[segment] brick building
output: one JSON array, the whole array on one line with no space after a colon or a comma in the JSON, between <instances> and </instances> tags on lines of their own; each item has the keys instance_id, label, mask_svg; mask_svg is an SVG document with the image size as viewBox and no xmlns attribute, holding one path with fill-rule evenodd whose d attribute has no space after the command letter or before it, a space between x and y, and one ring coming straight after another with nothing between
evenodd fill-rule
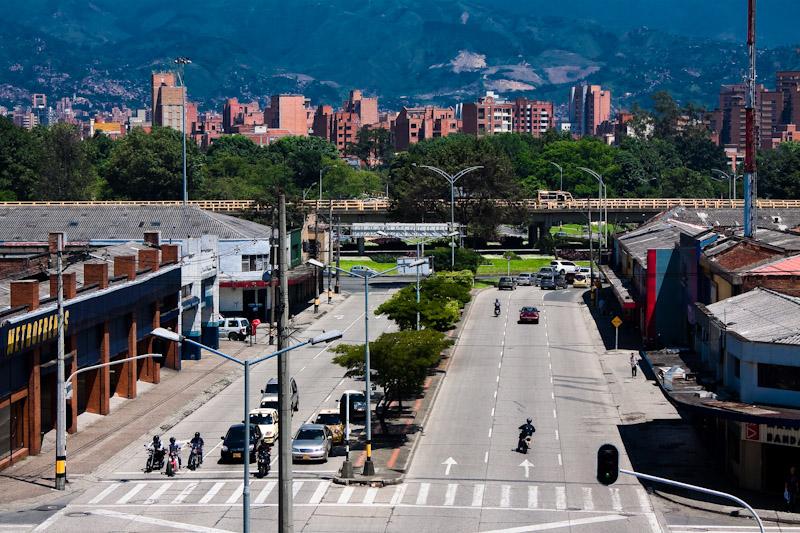
<instances>
[{"instance_id":1,"label":"brick building","mask_svg":"<svg viewBox=\"0 0 800 533\"><path fill-rule=\"evenodd\" d=\"M303 95L285 94L273 95L270 99L270 104L264 113L264 123L268 128L285 130L289 131L291 135L300 136L308 136L308 118L306 109L308 100Z\"/></svg>"},{"instance_id":2,"label":"brick building","mask_svg":"<svg viewBox=\"0 0 800 533\"><path fill-rule=\"evenodd\" d=\"M223 107L222 122L224 133L232 133L233 127L237 125L260 125L264 124L264 113L261 109L257 101L246 103L239 103L238 98L229 98L225 103Z\"/></svg>"},{"instance_id":3,"label":"brick building","mask_svg":"<svg viewBox=\"0 0 800 533\"><path fill-rule=\"evenodd\" d=\"M473 103L464 103L462 109L462 126L463 132L480 136L488 134L510 132L531 134L537 137L541 136L544 132L555 127L555 121L553 111L553 104L549 102L518 98L512 102L500 98L490 90L484 97Z\"/></svg>"},{"instance_id":4,"label":"brick building","mask_svg":"<svg viewBox=\"0 0 800 533\"><path fill-rule=\"evenodd\" d=\"M403 108L395 119L393 132L394 145L397 150L407 150L409 146L423 140L446 136L451 134L458 133L461 129L461 121L455 118L455 111L451 108L429 107Z\"/></svg>"},{"instance_id":5,"label":"brick building","mask_svg":"<svg viewBox=\"0 0 800 533\"><path fill-rule=\"evenodd\" d=\"M572 133L577 136L592 136L597 135L599 126L611 118L611 92L598 85L576 85L571 88L568 107L569 111L569 118Z\"/></svg>"},{"instance_id":6,"label":"brick building","mask_svg":"<svg viewBox=\"0 0 800 533\"><path fill-rule=\"evenodd\" d=\"M348 99L344 102L340 111L334 111L331 105L321 105L317 107L312 123L312 135L323 138L336 145L340 151L344 151L348 145L356 142L359 130L364 127L380 127L380 116L378 112L378 101L376 97L364 97L361 90L351 90Z\"/></svg>"},{"instance_id":7,"label":"brick building","mask_svg":"<svg viewBox=\"0 0 800 533\"><path fill-rule=\"evenodd\" d=\"M175 83L175 74L172 72L156 72L151 75L151 81L152 103L151 109L152 113L152 123L154 126L171 127L177 130L182 130L182 109L184 102L184 87L177 87ZM187 115L187 131L190 131L189 124L191 124Z\"/></svg>"}]
</instances>

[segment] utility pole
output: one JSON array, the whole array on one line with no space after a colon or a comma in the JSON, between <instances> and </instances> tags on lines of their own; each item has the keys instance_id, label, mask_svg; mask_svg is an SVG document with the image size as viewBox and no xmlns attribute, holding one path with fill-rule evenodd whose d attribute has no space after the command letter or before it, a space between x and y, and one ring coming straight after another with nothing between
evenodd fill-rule
<instances>
[{"instance_id":1,"label":"utility pole","mask_svg":"<svg viewBox=\"0 0 800 533\"><path fill-rule=\"evenodd\" d=\"M292 416L290 374L288 352L278 355L279 407L279 463L279 533L293 533L293 511L291 441L291 426ZM289 311L288 306L288 269L287 246L286 207L285 195L281 193L279 201L279 253L280 299L278 330L278 350L287 348L288 340L287 328Z\"/></svg>"},{"instance_id":2,"label":"utility pole","mask_svg":"<svg viewBox=\"0 0 800 533\"><path fill-rule=\"evenodd\" d=\"M756 31L755 25L756 17L756 0L748 0L748 22L747 45L749 57L749 67L747 79L747 90L745 102L746 114L746 140L744 168L744 236L748 238L754 237L756 233L757 209L757 192L755 120L756 78L756 58L755 53Z\"/></svg>"},{"instance_id":3,"label":"utility pole","mask_svg":"<svg viewBox=\"0 0 800 533\"><path fill-rule=\"evenodd\" d=\"M64 491L66 487L66 400L64 379L65 365L64 299L63 290L63 270L62 259L65 237L63 233L57 233L56 251L57 285L57 377L56 381L57 393L56 453L55 474L55 489Z\"/></svg>"},{"instance_id":4,"label":"utility pole","mask_svg":"<svg viewBox=\"0 0 800 533\"><path fill-rule=\"evenodd\" d=\"M333 204L331 199L329 206L328 233L327 243L328 255L327 265L331 265L333 262L333 243L332 239L333 235L333 216L332 218L333 210ZM331 272L328 268L328 280L327 293L328 305L332 302Z\"/></svg>"},{"instance_id":5,"label":"utility pole","mask_svg":"<svg viewBox=\"0 0 800 533\"><path fill-rule=\"evenodd\" d=\"M587 203L588 205L588 230L589 234L590 256L590 298L593 304L594 302L595 291L594 276L594 263L593 240L592 220L591 199L589 199Z\"/></svg>"},{"instance_id":6,"label":"utility pole","mask_svg":"<svg viewBox=\"0 0 800 533\"><path fill-rule=\"evenodd\" d=\"M319 201L315 207L314 242L314 258L318 260L320 253L318 225L319 219ZM314 314L318 313L320 302L320 289L319 268L315 266L314 269L315 296L314 303Z\"/></svg>"},{"instance_id":7,"label":"utility pole","mask_svg":"<svg viewBox=\"0 0 800 533\"><path fill-rule=\"evenodd\" d=\"M337 219L337 231L336 254L336 274L335 287L334 289L336 294L340 294L340 277L339 273L341 252L341 218L340 215Z\"/></svg>"},{"instance_id":8,"label":"utility pole","mask_svg":"<svg viewBox=\"0 0 800 533\"><path fill-rule=\"evenodd\" d=\"M184 73L185 65L192 63L188 57L180 56L173 61L178 65L178 76L182 89L183 97L181 109L182 109L182 167L183 189L183 202L184 208L188 203L187 165L186 158L186 114L185 110L187 102L187 93L184 78Z\"/></svg>"},{"instance_id":9,"label":"utility pole","mask_svg":"<svg viewBox=\"0 0 800 533\"><path fill-rule=\"evenodd\" d=\"M272 345L275 341L276 315L276 309L277 305L276 298L276 271L277 273L276 264L278 249L277 243L279 236L278 230L274 227L275 219L273 211L272 226L270 240L270 262L271 266L270 287L270 313L269 336L269 345Z\"/></svg>"}]
</instances>

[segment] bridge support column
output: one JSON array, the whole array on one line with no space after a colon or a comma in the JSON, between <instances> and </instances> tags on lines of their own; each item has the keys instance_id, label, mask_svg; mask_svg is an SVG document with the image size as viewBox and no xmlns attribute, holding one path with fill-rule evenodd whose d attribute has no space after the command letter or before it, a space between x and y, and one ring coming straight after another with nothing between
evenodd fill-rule
<instances>
[{"instance_id":1,"label":"bridge support column","mask_svg":"<svg viewBox=\"0 0 800 533\"><path fill-rule=\"evenodd\" d=\"M538 241L538 237L537 226L534 224L528 224L528 248L535 248Z\"/></svg>"},{"instance_id":2,"label":"bridge support column","mask_svg":"<svg viewBox=\"0 0 800 533\"><path fill-rule=\"evenodd\" d=\"M357 243L358 251L359 255L363 256L365 253L365 241L364 237L360 237L358 238L357 239Z\"/></svg>"}]
</instances>

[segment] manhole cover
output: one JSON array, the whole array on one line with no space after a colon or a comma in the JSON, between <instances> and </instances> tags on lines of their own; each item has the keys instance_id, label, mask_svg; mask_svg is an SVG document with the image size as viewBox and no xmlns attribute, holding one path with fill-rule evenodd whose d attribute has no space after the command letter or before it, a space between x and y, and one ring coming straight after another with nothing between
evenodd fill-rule
<instances>
[{"instance_id":1,"label":"manhole cover","mask_svg":"<svg viewBox=\"0 0 800 533\"><path fill-rule=\"evenodd\" d=\"M65 516L73 518L79 518L83 517L90 516L91 513L87 512L71 512L69 513L65 513Z\"/></svg>"},{"instance_id":2,"label":"manhole cover","mask_svg":"<svg viewBox=\"0 0 800 533\"><path fill-rule=\"evenodd\" d=\"M65 507L64 505L52 504L48 505L45 505L35 508L35 510L44 512L53 511L59 510Z\"/></svg>"}]
</instances>

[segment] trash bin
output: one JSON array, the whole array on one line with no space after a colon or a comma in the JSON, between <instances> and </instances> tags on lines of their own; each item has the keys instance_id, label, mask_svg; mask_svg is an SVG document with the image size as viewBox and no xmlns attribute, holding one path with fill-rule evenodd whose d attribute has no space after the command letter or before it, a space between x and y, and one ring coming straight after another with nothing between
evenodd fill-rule
<instances>
[{"instance_id":1,"label":"trash bin","mask_svg":"<svg viewBox=\"0 0 800 533\"><path fill-rule=\"evenodd\" d=\"M212 348L217 349L219 348L219 333L220 321L211 321L201 326L201 336L202 340L201 343Z\"/></svg>"}]
</instances>

